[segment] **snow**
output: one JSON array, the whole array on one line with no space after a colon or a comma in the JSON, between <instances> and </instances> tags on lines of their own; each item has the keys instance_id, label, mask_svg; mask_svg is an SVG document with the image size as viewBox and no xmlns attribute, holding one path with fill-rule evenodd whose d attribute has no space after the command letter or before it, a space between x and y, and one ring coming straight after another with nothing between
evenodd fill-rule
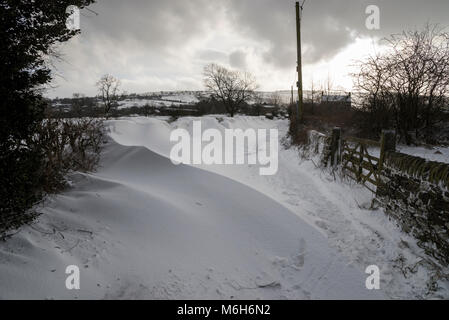
<instances>
[{"instance_id":1,"label":"snow","mask_svg":"<svg viewBox=\"0 0 449 320\"><path fill-rule=\"evenodd\" d=\"M341 252L353 263L359 263L360 269L374 263L381 268L383 292L390 298L401 298L412 299L449 297L449 282L440 281L441 288L437 293L428 292L428 287L432 281L431 277L440 272L442 267L429 257L418 247L415 239L401 231L394 221L390 220L381 209L369 210L373 196L367 189L337 175L334 179L331 173L318 170L314 162L301 160L297 149L280 149L279 160L279 172L273 176L259 176L257 166L202 166L202 168L230 177L259 191L280 203L309 223L316 226L329 240L331 244ZM285 136L288 129L288 120L277 120L271 121L263 117L241 117L225 119L219 122L210 118L202 122L204 127L241 128L278 128L280 137ZM189 125L194 118L181 118L172 125L183 127L189 130ZM417 267L416 273L405 271L406 277L402 271ZM443 268L447 274L447 268Z\"/></svg>"},{"instance_id":2,"label":"snow","mask_svg":"<svg viewBox=\"0 0 449 320\"><path fill-rule=\"evenodd\" d=\"M406 154L426 159L430 161L434 161L446 163L449 163L449 147L437 146L409 146L401 144L396 145L396 151ZM380 148L376 147L369 147L368 150L369 154L378 157L380 156Z\"/></svg>"},{"instance_id":3,"label":"snow","mask_svg":"<svg viewBox=\"0 0 449 320\"><path fill-rule=\"evenodd\" d=\"M179 102L177 101L187 104L194 104L198 102L199 102L199 100L197 96L195 94L191 93L176 93L178 94L174 94L165 96L162 97L163 100L175 101Z\"/></svg>"},{"instance_id":4,"label":"snow","mask_svg":"<svg viewBox=\"0 0 449 320\"><path fill-rule=\"evenodd\" d=\"M152 106L156 106L156 101L151 99L126 99L118 102L118 107L117 107L119 110L122 109L134 107L143 107L147 105Z\"/></svg>"},{"instance_id":5,"label":"snow","mask_svg":"<svg viewBox=\"0 0 449 320\"><path fill-rule=\"evenodd\" d=\"M314 167L313 162L300 160L297 149L281 149L279 156L279 172L273 176L259 176L259 167L252 165L174 166L168 157L171 147L168 136L175 127L191 130L193 120L201 119L203 129L250 128L279 128L279 137L286 135L288 124L286 120L268 120L262 117L240 117L209 116L201 118L185 117L169 124L164 119L137 117L108 120L109 138L98 171L91 174L76 173L71 177L73 188L50 198L37 209L42 213L38 222L26 227L0 246L0 298L55 299L320 299L449 298L447 284L440 281L437 293L427 294L427 285L432 274L431 260L418 248L414 239L404 234L379 210L365 210L372 197L366 189L336 180ZM381 290L366 290L364 269L373 263L381 269ZM73 263L81 269L81 290L67 290L65 286L65 268ZM416 264L416 273L408 272L404 267Z\"/></svg>"},{"instance_id":6,"label":"snow","mask_svg":"<svg viewBox=\"0 0 449 320\"><path fill-rule=\"evenodd\" d=\"M127 99L118 102L118 107L117 107L119 110L134 107L143 107L148 105L149 106L154 108L167 107L178 107L182 105L187 105L192 103L180 101L170 101L162 99Z\"/></svg>"},{"instance_id":7,"label":"snow","mask_svg":"<svg viewBox=\"0 0 449 320\"><path fill-rule=\"evenodd\" d=\"M154 108L167 107L178 107L184 105L193 105L200 101L198 97L202 96L206 96L204 92L185 91L187 92L170 92L148 93L153 98L141 98L133 97L122 100L118 102L118 109L122 109L134 107L139 107L150 106Z\"/></svg>"},{"instance_id":8,"label":"snow","mask_svg":"<svg viewBox=\"0 0 449 320\"><path fill-rule=\"evenodd\" d=\"M401 145L397 147L397 151L407 154L420 157L431 161L435 161L440 162L449 163L449 147L426 147L422 146L412 147Z\"/></svg>"},{"instance_id":9,"label":"snow","mask_svg":"<svg viewBox=\"0 0 449 320\"><path fill-rule=\"evenodd\" d=\"M146 95L152 98L133 97L129 97L118 102L118 109L121 109L135 107L143 107L147 105L155 108L168 107L176 107L194 105L202 99L206 99L210 97L210 93L205 91L180 91L176 92L155 92L147 93ZM272 100L272 97L275 92L258 92L259 95L264 103L269 105L262 105L266 108L273 108L274 106L270 104ZM282 103L289 103L291 98L291 94L289 90L288 92L278 92L280 98ZM253 104L255 103L254 99L250 99L249 104Z\"/></svg>"}]
</instances>

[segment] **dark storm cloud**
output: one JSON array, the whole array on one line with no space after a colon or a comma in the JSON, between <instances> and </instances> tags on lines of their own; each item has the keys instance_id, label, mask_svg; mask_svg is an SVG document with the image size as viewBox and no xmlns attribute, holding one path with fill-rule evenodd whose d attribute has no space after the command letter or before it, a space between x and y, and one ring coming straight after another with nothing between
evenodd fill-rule
<instances>
[{"instance_id":1,"label":"dark storm cloud","mask_svg":"<svg viewBox=\"0 0 449 320\"><path fill-rule=\"evenodd\" d=\"M437 23L445 25L449 24L449 1L443 0L420 1L415 0L306 0L302 20L302 31L304 51L304 62L310 63L329 58L333 56L353 41L356 36L384 37L392 33L398 33L405 29L422 27L426 22ZM269 0L247 1L236 0L231 2L232 7L229 11L235 25L240 26L242 31L257 39L269 41L270 46L264 55L265 60L280 67L290 67L296 61L295 54L296 47L295 38L295 16L294 1L286 0ZM367 16L365 10L368 5L377 5L380 9L381 27L380 31L371 31L366 28L365 23Z\"/></svg>"},{"instance_id":2,"label":"dark storm cloud","mask_svg":"<svg viewBox=\"0 0 449 320\"><path fill-rule=\"evenodd\" d=\"M49 94L65 96L78 91L94 95L96 82L104 73L110 73L122 79L130 81L133 87L128 90L162 90L166 86L174 89L174 82L180 85L194 83L195 79L181 73L179 66L180 62L191 42L205 37L215 28L222 5L216 1L200 0L189 1L175 0L160 1L142 0L121 1L117 0L99 0L81 12L81 35L64 44L61 50L64 55L64 62L55 62L58 72L63 78L57 77L54 84L58 88ZM138 85L139 79L146 78L150 82L150 86ZM202 47L201 52L204 58L214 51ZM222 61L227 60L227 53L223 53ZM208 60L216 60L218 55L212 56Z\"/></svg>"},{"instance_id":3,"label":"dark storm cloud","mask_svg":"<svg viewBox=\"0 0 449 320\"><path fill-rule=\"evenodd\" d=\"M99 12L99 16L88 18L86 33L90 34L93 42L104 37L112 39L118 43L127 39L134 39L151 49L160 50L182 48L194 37L203 37L220 27L220 19L229 19L236 33L242 34L256 41L268 41L269 47L263 54L265 61L280 67L289 67L295 60L295 26L294 1L288 0L226 0L222 1L196 0L183 1L179 0L132 0L128 1L108 0L101 0L91 8ZM306 0L304 8L302 28L305 62L311 63L331 57L353 41L355 36L383 36L403 30L422 26L426 22L445 24L449 22L449 1L445 0L422 1L410 0ZM381 30L371 31L365 28L366 15L365 10L367 6L374 4L381 8ZM226 15L218 15L223 8Z\"/></svg>"},{"instance_id":4,"label":"dark storm cloud","mask_svg":"<svg viewBox=\"0 0 449 320\"><path fill-rule=\"evenodd\" d=\"M105 73L111 73L135 85L144 78L148 81L145 88L162 90L163 85L173 87L174 83L185 84L201 83L200 70L205 63L214 62L230 65L237 68L243 68L258 60L256 68L281 72L295 67L296 59L295 15L294 1L288 0L101 0L89 7L99 15L83 10L81 24L82 35L65 47L66 60L71 64L59 66L59 71L67 79L64 90L59 90L63 96L76 90L90 92L97 78ZM302 21L303 51L304 64L308 65L321 61L329 60L359 37L379 38L411 28L419 28L428 22L449 25L449 0L306 0ZM368 5L380 6L381 30L371 31L365 27L365 10Z\"/></svg>"},{"instance_id":5,"label":"dark storm cloud","mask_svg":"<svg viewBox=\"0 0 449 320\"><path fill-rule=\"evenodd\" d=\"M122 40L135 39L145 45L155 49L163 49L169 47L184 46L192 38L204 35L211 27L211 20L207 18L213 16L219 5L215 1L201 0L188 1L176 0L155 1L147 0L131 0L127 1L113 0L99 0L89 8L97 12L99 16L93 16L89 11L84 14L90 16L83 19L82 30L85 34L90 35L93 40L101 40L102 37L111 38L119 45Z\"/></svg>"}]
</instances>

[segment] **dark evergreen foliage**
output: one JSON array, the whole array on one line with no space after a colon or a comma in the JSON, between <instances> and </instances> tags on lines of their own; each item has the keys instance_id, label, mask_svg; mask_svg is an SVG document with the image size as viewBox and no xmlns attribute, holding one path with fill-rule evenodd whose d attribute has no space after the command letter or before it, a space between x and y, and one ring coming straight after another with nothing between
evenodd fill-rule
<instances>
[{"instance_id":1,"label":"dark evergreen foliage","mask_svg":"<svg viewBox=\"0 0 449 320\"><path fill-rule=\"evenodd\" d=\"M92 3L92 0L55 0L49 1L27 0L0 0L0 120L0 222L12 220L13 214L15 221L22 220L21 216L41 197L40 183L44 154L41 147L36 139L36 133L44 115L45 101L42 97L42 87L51 80L51 71L46 60L49 56L54 54L52 45L68 40L79 32L67 29L66 22L69 15L65 10L70 4L82 8Z\"/></svg>"}]
</instances>

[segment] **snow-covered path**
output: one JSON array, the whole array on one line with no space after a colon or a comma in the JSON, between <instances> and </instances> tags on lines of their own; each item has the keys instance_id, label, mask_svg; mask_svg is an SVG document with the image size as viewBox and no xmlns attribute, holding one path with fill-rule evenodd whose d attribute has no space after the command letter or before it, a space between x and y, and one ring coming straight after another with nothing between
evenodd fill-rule
<instances>
[{"instance_id":1,"label":"snow-covered path","mask_svg":"<svg viewBox=\"0 0 449 320\"><path fill-rule=\"evenodd\" d=\"M274 176L259 176L257 167L229 168L221 166L204 166L203 168L231 177L271 197L311 224L316 226L328 239L331 246L336 248L348 258L348 262L363 268L369 265L377 265L381 271L381 285L383 293L389 298L398 299L408 299L449 298L449 284L441 275L448 275L449 270L424 253L418 246L414 238L402 232L396 224L386 216L382 209L370 210L373 197L370 191L352 182L317 168L313 161L300 159L297 148L281 148L279 155L279 171ZM220 124L227 128L277 128L281 139L286 135L288 128L288 120L269 120L250 117L241 117L236 119L227 119ZM192 120L181 119L179 126L188 127L185 123ZM313 159L317 164L319 159Z\"/></svg>"},{"instance_id":2,"label":"snow-covered path","mask_svg":"<svg viewBox=\"0 0 449 320\"><path fill-rule=\"evenodd\" d=\"M310 161L301 162L295 149L281 150L279 157L279 172L273 176L259 176L258 166L174 166L167 157L170 149L169 134L175 126L191 130L192 118L182 118L171 124L157 119L129 118L109 121L111 139L103 155L100 168L96 174L74 174L72 189L47 200L38 223L25 228L7 242L0 245L0 298L147 298L231 299L390 298L422 298L426 296L430 271L426 262L416 260L422 255L413 239L403 234L379 211L371 211L358 208L370 202L369 194L363 189L335 182L315 168ZM210 116L201 118L204 128L279 128L281 137L288 127L285 120L271 121L254 117L220 118ZM373 263L381 268L381 291L370 291L365 288L365 268ZM72 264L81 268L81 290L65 289L65 267ZM443 288L431 297L447 297L447 288Z\"/></svg>"},{"instance_id":3,"label":"snow-covered path","mask_svg":"<svg viewBox=\"0 0 449 320\"><path fill-rule=\"evenodd\" d=\"M321 171L311 160L302 160L296 148L287 149L281 148L279 155L279 172L272 176L259 176L255 167L238 172L217 167L211 170L227 175L260 191L281 203L302 218L319 228L328 238L330 244L344 254L350 262L363 267L373 264L379 266L381 273L381 286L387 297L396 299L449 298L449 283L441 279L441 272L448 275L448 269L440 265L418 247L415 239L402 232L395 222L390 220L381 209L370 210L373 195L367 189L337 175ZM259 120L256 125L259 128L279 128L281 138L287 134L288 120L271 121ZM246 128L254 126L254 119L244 117L236 120L230 119L224 126ZM439 286L436 291L431 290L435 285ZM317 164L319 159L314 159Z\"/></svg>"},{"instance_id":4,"label":"snow-covered path","mask_svg":"<svg viewBox=\"0 0 449 320\"><path fill-rule=\"evenodd\" d=\"M327 237L330 245L336 248L347 257L349 263L354 263L362 269L370 265L377 265L381 271L381 281L382 291L387 297L397 299L449 298L449 283L441 278L441 273L447 274L448 270L440 265L419 248L414 238L402 232L395 222L390 220L381 209L371 210L372 194L366 189L349 181L343 181L337 174L336 179L330 172L323 172L311 161L302 160L296 148L281 148L279 154L279 171L273 176L259 176L259 167L250 165L236 166L216 166L204 165L199 167L229 177L265 194L280 203L315 227ZM203 128L215 128L221 130L228 128L240 128L244 130L249 128L266 129L275 128L279 130L279 136L282 141L288 130L288 120L268 120L263 117L247 117L241 116L236 118L206 117L201 119ZM192 121L199 118L179 118L170 128L184 128L192 132ZM168 149L161 148L162 143L156 139L146 144L148 148L158 150L163 154L168 154ZM435 284L438 288L435 292Z\"/></svg>"}]
</instances>

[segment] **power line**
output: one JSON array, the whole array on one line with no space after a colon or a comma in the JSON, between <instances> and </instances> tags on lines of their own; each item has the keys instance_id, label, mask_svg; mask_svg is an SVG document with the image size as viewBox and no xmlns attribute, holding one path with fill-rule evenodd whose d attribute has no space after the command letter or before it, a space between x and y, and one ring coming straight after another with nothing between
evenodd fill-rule
<instances>
[{"instance_id":1,"label":"power line","mask_svg":"<svg viewBox=\"0 0 449 320\"><path fill-rule=\"evenodd\" d=\"M85 9L93 13L98 16L100 14L86 7L83 9Z\"/></svg>"}]
</instances>

